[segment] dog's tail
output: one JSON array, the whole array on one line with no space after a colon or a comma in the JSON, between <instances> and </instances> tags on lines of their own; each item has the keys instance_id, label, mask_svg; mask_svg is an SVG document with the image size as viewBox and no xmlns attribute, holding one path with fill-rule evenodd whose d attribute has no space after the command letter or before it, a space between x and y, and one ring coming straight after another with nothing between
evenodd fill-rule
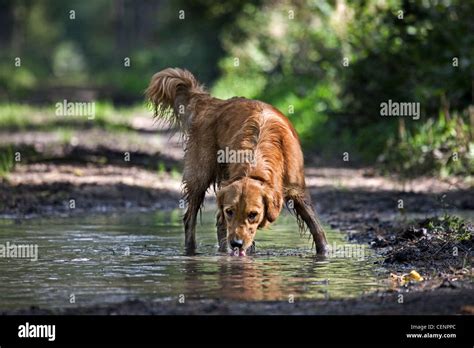
<instances>
[{"instance_id":1,"label":"dog's tail","mask_svg":"<svg viewBox=\"0 0 474 348\"><path fill-rule=\"evenodd\" d=\"M198 96L207 96L209 95L190 72L186 70L177 68L168 68L157 73L153 76L149 85L146 91L146 98L152 105L155 117L162 120L178 126L185 133L193 111L193 99Z\"/></svg>"}]
</instances>

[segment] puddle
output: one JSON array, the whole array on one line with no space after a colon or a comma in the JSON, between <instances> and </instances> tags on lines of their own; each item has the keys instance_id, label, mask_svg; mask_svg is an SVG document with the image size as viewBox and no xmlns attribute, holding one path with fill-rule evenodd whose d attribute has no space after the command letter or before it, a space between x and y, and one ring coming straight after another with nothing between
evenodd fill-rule
<instances>
[{"instance_id":1,"label":"puddle","mask_svg":"<svg viewBox=\"0 0 474 348\"><path fill-rule=\"evenodd\" d=\"M377 277L376 258L370 249L363 245L352 244L343 251L340 246L349 245L342 233L327 229L328 240L336 252L325 260L315 257L311 241L308 236L300 237L293 216L283 215L270 230L262 230L257 233L257 255L241 258L224 255L217 253L214 211L204 212L197 233L199 255L191 257L183 255L182 211L60 218L29 219L16 224L14 220L0 220L0 245L13 244L38 244L38 261L14 258L0 258L0 309L27 308L31 306L46 308L59 308L114 303L130 299L153 301L178 301L180 294L186 299L265 300L341 299L355 297L384 287Z\"/></svg>"}]
</instances>

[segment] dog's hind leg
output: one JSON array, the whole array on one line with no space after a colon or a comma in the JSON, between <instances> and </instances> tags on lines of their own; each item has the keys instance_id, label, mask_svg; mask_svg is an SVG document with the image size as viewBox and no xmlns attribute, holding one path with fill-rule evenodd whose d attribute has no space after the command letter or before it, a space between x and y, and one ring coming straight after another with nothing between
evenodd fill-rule
<instances>
[{"instance_id":1,"label":"dog's hind leg","mask_svg":"<svg viewBox=\"0 0 474 348\"><path fill-rule=\"evenodd\" d=\"M328 249L327 242L324 230L321 225L314 211L308 194L304 195L299 195L295 196L287 197L287 203L293 203L293 210L296 214L297 219L300 230L304 230L303 222L309 229L316 247L317 254L323 255L327 253Z\"/></svg>"},{"instance_id":2,"label":"dog's hind leg","mask_svg":"<svg viewBox=\"0 0 474 348\"><path fill-rule=\"evenodd\" d=\"M192 192L188 191L185 196L188 204L187 209L184 215L183 219L185 232L185 247L187 255L192 255L195 253L196 245L196 239L195 234L197 219L197 215L202 205L205 195L206 190L200 192Z\"/></svg>"},{"instance_id":3,"label":"dog's hind leg","mask_svg":"<svg viewBox=\"0 0 474 348\"><path fill-rule=\"evenodd\" d=\"M185 155L185 165L183 175L184 197L187 203L187 209L183 219L185 232L185 244L186 254L191 255L195 253L196 245L196 239L195 235L197 219L197 215L201 209L205 196L207 190L213 180L213 169L202 171L202 164L194 162L188 158L199 158L199 153L188 151ZM208 163L211 161L204 161L204 163Z\"/></svg>"},{"instance_id":4,"label":"dog's hind leg","mask_svg":"<svg viewBox=\"0 0 474 348\"><path fill-rule=\"evenodd\" d=\"M197 216L202 206L209 183L210 179L206 180L201 179L208 179L201 176L197 181L198 177L188 175L189 173L193 173L193 171L189 171L185 166L183 177L184 193L184 197L187 203L187 209L184 215L183 220L185 232L185 247L187 256L195 254L196 244L196 235L195 237L196 230Z\"/></svg>"}]
</instances>

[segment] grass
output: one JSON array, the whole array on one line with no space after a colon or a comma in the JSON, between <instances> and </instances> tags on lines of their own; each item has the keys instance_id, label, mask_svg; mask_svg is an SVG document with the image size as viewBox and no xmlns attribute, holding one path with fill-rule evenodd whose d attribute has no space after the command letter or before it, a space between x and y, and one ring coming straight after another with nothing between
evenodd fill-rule
<instances>
[{"instance_id":1,"label":"grass","mask_svg":"<svg viewBox=\"0 0 474 348\"><path fill-rule=\"evenodd\" d=\"M447 117L441 112L437 120L431 119L415 130L409 131L400 139L390 138L386 151L379 158L382 170L387 173L398 173L407 178L425 175L433 175L443 177L455 175L467 177L474 175L474 143L471 135L470 122L460 115L456 114Z\"/></svg>"},{"instance_id":2,"label":"grass","mask_svg":"<svg viewBox=\"0 0 474 348\"><path fill-rule=\"evenodd\" d=\"M40 120L38 108L33 108L27 105L17 104L2 104L0 107L0 128L4 129L8 129L15 128L21 129L25 128L29 124L39 124ZM45 108L40 111L46 113L49 111Z\"/></svg>"},{"instance_id":3,"label":"grass","mask_svg":"<svg viewBox=\"0 0 474 348\"><path fill-rule=\"evenodd\" d=\"M171 177L176 180L182 179L181 178L182 174L181 173L177 167L173 166L171 170Z\"/></svg>"},{"instance_id":4,"label":"grass","mask_svg":"<svg viewBox=\"0 0 474 348\"><path fill-rule=\"evenodd\" d=\"M0 151L0 178L7 178L7 177L13 170L15 166L15 163L13 149L10 147L8 147Z\"/></svg>"},{"instance_id":5,"label":"grass","mask_svg":"<svg viewBox=\"0 0 474 348\"><path fill-rule=\"evenodd\" d=\"M71 141L73 137L74 133L72 129L66 128L62 128L57 131L57 133L63 144L69 144Z\"/></svg>"},{"instance_id":6,"label":"grass","mask_svg":"<svg viewBox=\"0 0 474 348\"><path fill-rule=\"evenodd\" d=\"M23 104L0 104L0 129L7 130L15 130L20 131L30 129L49 131L56 130L59 128L89 128L96 127L111 131L129 131L131 115L134 113L147 110L144 105L140 105L129 107L114 107L111 103L103 102L96 102L95 107L95 117L89 120L87 116L58 116L54 105L44 106L35 106Z\"/></svg>"},{"instance_id":7,"label":"grass","mask_svg":"<svg viewBox=\"0 0 474 348\"><path fill-rule=\"evenodd\" d=\"M161 160L158 164L157 172L159 176L160 175L161 175L167 172L165 163L162 161Z\"/></svg>"},{"instance_id":8,"label":"grass","mask_svg":"<svg viewBox=\"0 0 474 348\"><path fill-rule=\"evenodd\" d=\"M172 166L172 167L169 171L172 178L176 180L182 179L181 178L182 174L178 167L174 166ZM162 175L168 172L168 170L165 163L162 161L161 160L158 164L157 173L158 175Z\"/></svg>"},{"instance_id":9,"label":"grass","mask_svg":"<svg viewBox=\"0 0 474 348\"><path fill-rule=\"evenodd\" d=\"M445 215L439 218L432 218L422 224L429 230L438 234L444 234L448 236L455 241L459 242L471 240L473 237L474 229L473 225L469 222L456 215L445 214Z\"/></svg>"}]
</instances>

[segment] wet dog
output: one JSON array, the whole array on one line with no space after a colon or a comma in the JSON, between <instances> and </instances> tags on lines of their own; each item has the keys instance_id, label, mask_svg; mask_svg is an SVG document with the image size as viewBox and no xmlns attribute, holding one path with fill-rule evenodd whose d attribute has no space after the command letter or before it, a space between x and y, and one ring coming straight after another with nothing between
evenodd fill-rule
<instances>
[{"instance_id":1,"label":"wet dog","mask_svg":"<svg viewBox=\"0 0 474 348\"><path fill-rule=\"evenodd\" d=\"M217 235L220 251L230 248L242 256L252 246L258 229L265 227L277 219L284 203L295 213L300 230L308 228L312 235L318 255L326 253L327 245L325 234L313 209L310 197L305 186L303 154L297 134L288 119L272 106L260 101L236 97L226 100L212 97L188 70L168 68L154 75L146 92L147 98L153 105L155 116L175 124L184 133L185 147L183 180L184 196L187 202L187 209L183 219L185 232L185 245L187 254L193 254L196 249L195 233L197 216L209 186L217 187Z\"/></svg>"}]
</instances>

